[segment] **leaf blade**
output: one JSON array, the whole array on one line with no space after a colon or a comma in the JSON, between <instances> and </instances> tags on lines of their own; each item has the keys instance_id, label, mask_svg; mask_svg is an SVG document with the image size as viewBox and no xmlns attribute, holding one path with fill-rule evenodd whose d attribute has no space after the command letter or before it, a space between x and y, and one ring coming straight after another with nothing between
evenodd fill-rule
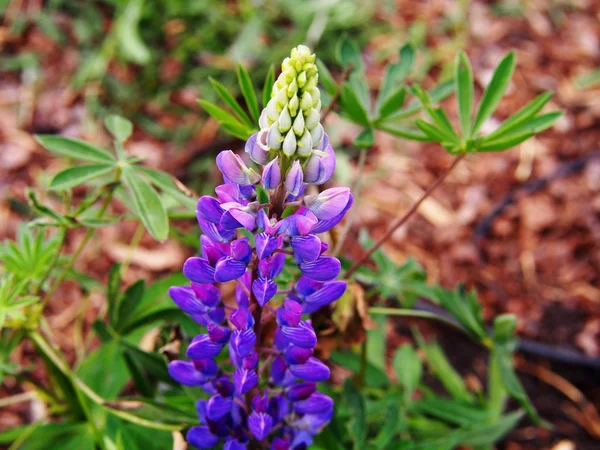
<instances>
[{"instance_id":1,"label":"leaf blade","mask_svg":"<svg viewBox=\"0 0 600 450\"><path fill-rule=\"evenodd\" d=\"M86 161L103 164L113 163L117 160L112 154L105 150L94 146L86 142L80 140L57 135L36 135L35 138L41 145L50 151L58 155L75 159L80 159Z\"/></svg>"},{"instance_id":2,"label":"leaf blade","mask_svg":"<svg viewBox=\"0 0 600 450\"><path fill-rule=\"evenodd\" d=\"M457 55L455 65L455 89L457 97L458 109L460 124L463 136L467 138L470 137L471 125L471 118L473 103L474 88L473 85L473 74L469 60L465 53L461 51Z\"/></svg>"},{"instance_id":3,"label":"leaf blade","mask_svg":"<svg viewBox=\"0 0 600 450\"><path fill-rule=\"evenodd\" d=\"M252 126L258 123L259 115L258 101L256 95L252 81L248 72L241 64L238 64L237 69L238 82L247 105L253 120Z\"/></svg>"},{"instance_id":4,"label":"leaf blade","mask_svg":"<svg viewBox=\"0 0 600 450\"><path fill-rule=\"evenodd\" d=\"M109 173L114 169L114 165L99 164L97 165L85 165L72 167L64 170L55 175L50 183L49 188L55 190L68 190L93 179Z\"/></svg>"}]
</instances>

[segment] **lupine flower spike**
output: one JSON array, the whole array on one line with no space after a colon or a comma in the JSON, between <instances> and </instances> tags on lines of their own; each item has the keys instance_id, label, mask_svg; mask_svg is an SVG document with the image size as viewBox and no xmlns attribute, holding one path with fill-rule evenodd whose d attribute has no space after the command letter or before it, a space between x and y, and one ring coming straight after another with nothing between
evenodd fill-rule
<instances>
[{"instance_id":1,"label":"lupine flower spike","mask_svg":"<svg viewBox=\"0 0 600 450\"><path fill-rule=\"evenodd\" d=\"M196 321L207 328L207 332L194 338L187 349L188 360L172 361L169 366L170 375L182 385L201 387L211 398L196 403L200 425L191 428L187 434L187 442L201 449L223 445L225 450L268 448L279 450L305 449L312 444L312 438L331 420L334 405L330 398L318 392L316 383L326 381L330 375L329 368L312 355L318 340L308 315L339 299L347 288L345 282L336 280L340 272L340 261L326 254L328 246L317 237L338 223L352 205L353 198L348 188L329 188L317 195L305 194L308 185L320 185L330 180L335 168L335 154L320 122L321 105L315 56L306 46L297 46L282 63L282 71L273 87L270 100L260 116L260 131L248 139L244 149L258 169L250 168L239 155L227 149L218 155L216 162L225 182L216 188L216 197L204 196L197 203L198 222L203 232L201 239L201 256L188 258L182 270L191 286L170 288L172 300ZM236 282L236 307L226 316L219 283ZM301 275L292 287L277 284L287 258L295 264ZM262 336L263 324L276 321L274 337ZM229 355L228 367L219 367L214 359L225 350ZM269 193L269 202L261 204L257 198L257 185ZM240 237L241 229L250 231L254 238Z\"/></svg>"}]
</instances>

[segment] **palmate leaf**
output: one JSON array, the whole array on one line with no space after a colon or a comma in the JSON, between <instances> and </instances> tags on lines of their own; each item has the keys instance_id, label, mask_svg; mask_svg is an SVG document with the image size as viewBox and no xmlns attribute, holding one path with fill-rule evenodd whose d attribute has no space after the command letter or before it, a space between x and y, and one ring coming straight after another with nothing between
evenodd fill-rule
<instances>
[{"instance_id":1,"label":"palmate leaf","mask_svg":"<svg viewBox=\"0 0 600 450\"><path fill-rule=\"evenodd\" d=\"M55 135L36 135L36 140L44 147L53 153L58 155L80 160L103 164L114 164L117 160L112 154L105 150L94 146L86 142L71 138Z\"/></svg>"},{"instance_id":2,"label":"palmate leaf","mask_svg":"<svg viewBox=\"0 0 600 450\"><path fill-rule=\"evenodd\" d=\"M72 188L85 183L91 180L107 174L114 170L114 165L110 164L92 164L73 167L64 170L55 175L50 184L50 189L57 190L68 190Z\"/></svg>"},{"instance_id":3,"label":"palmate leaf","mask_svg":"<svg viewBox=\"0 0 600 450\"><path fill-rule=\"evenodd\" d=\"M131 194L136 210L144 226L153 237L160 241L164 240L168 237L169 229L169 225L167 213L158 194L151 185L130 166L125 166L122 173L125 185Z\"/></svg>"}]
</instances>

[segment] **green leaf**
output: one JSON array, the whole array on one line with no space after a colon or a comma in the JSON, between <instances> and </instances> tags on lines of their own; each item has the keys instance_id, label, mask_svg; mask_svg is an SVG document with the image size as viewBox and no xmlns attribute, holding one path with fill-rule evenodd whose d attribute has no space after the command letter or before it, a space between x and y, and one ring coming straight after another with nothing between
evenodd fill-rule
<instances>
[{"instance_id":1,"label":"green leaf","mask_svg":"<svg viewBox=\"0 0 600 450\"><path fill-rule=\"evenodd\" d=\"M404 422L398 404L390 404L387 409L380 431L372 443L376 449L381 450L386 449L396 435L404 429Z\"/></svg>"},{"instance_id":2,"label":"green leaf","mask_svg":"<svg viewBox=\"0 0 600 450\"><path fill-rule=\"evenodd\" d=\"M209 76L209 80L220 97L233 111L239 120L246 122L250 126L254 126L253 122L243 109L241 105L237 102L231 93L220 83L216 80ZM208 112L213 115L209 110Z\"/></svg>"},{"instance_id":3,"label":"green leaf","mask_svg":"<svg viewBox=\"0 0 600 450\"><path fill-rule=\"evenodd\" d=\"M247 140L255 130L255 129L247 127L247 126L238 122L222 122L221 125L224 130L228 133L242 140Z\"/></svg>"},{"instance_id":4,"label":"green leaf","mask_svg":"<svg viewBox=\"0 0 600 450\"><path fill-rule=\"evenodd\" d=\"M118 42L118 49L123 56L136 64L144 65L151 61L151 52L141 38L139 32L140 25L144 4L144 0L132 0L125 3L126 7L118 17L116 23L116 34Z\"/></svg>"},{"instance_id":5,"label":"green leaf","mask_svg":"<svg viewBox=\"0 0 600 450\"><path fill-rule=\"evenodd\" d=\"M473 85L473 75L470 63L468 58L464 52L460 51L456 56L454 81L457 98L459 119L463 137L467 138L470 137L471 127L471 117L473 105L474 86Z\"/></svg>"},{"instance_id":6,"label":"green leaf","mask_svg":"<svg viewBox=\"0 0 600 450\"><path fill-rule=\"evenodd\" d=\"M411 411L420 414L439 419L450 424L460 426L469 426L476 424L488 422L493 419L493 414L488 410L460 401L449 399L430 398L432 399L422 399L414 402L411 406Z\"/></svg>"},{"instance_id":7,"label":"green leaf","mask_svg":"<svg viewBox=\"0 0 600 450\"><path fill-rule=\"evenodd\" d=\"M319 80L321 84L324 88L327 93L332 96L336 93L338 88L337 84L326 65L319 58L316 62L319 73Z\"/></svg>"},{"instance_id":8,"label":"green leaf","mask_svg":"<svg viewBox=\"0 0 600 450\"><path fill-rule=\"evenodd\" d=\"M270 201L268 191L258 184L256 187L257 193L257 199L260 204L268 204Z\"/></svg>"},{"instance_id":9,"label":"green leaf","mask_svg":"<svg viewBox=\"0 0 600 450\"><path fill-rule=\"evenodd\" d=\"M146 180L137 174L137 172L130 167L123 167L123 179L132 196L135 205L136 211L145 227L154 238L160 241L164 240L168 237L169 225L167 214L164 206L158 194Z\"/></svg>"},{"instance_id":10,"label":"green leaf","mask_svg":"<svg viewBox=\"0 0 600 450\"><path fill-rule=\"evenodd\" d=\"M109 273L106 293L108 309L108 317L111 324L116 324L118 317L117 313L118 309L119 295L121 283L121 263L116 263L111 266Z\"/></svg>"},{"instance_id":11,"label":"green leaf","mask_svg":"<svg viewBox=\"0 0 600 450\"><path fill-rule=\"evenodd\" d=\"M395 352L393 359L393 367L399 383L403 388L403 392L406 404L410 401L414 392L418 386L422 377L423 367L421 360L412 345L408 344L404 344Z\"/></svg>"},{"instance_id":12,"label":"green leaf","mask_svg":"<svg viewBox=\"0 0 600 450\"><path fill-rule=\"evenodd\" d=\"M357 43L353 40L349 38L347 34L345 34L337 41L336 48L336 58L339 64L346 68L350 67L354 70L362 71L362 61L360 49Z\"/></svg>"},{"instance_id":13,"label":"green leaf","mask_svg":"<svg viewBox=\"0 0 600 450\"><path fill-rule=\"evenodd\" d=\"M55 154L66 157L104 164L110 164L116 161L115 157L107 151L96 147L86 142L62 136L54 135L36 135L36 140L44 147Z\"/></svg>"},{"instance_id":14,"label":"green leaf","mask_svg":"<svg viewBox=\"0 0 600 450\"><path fill-rule=\"evenodd\" d=\"M509 83L515 68L516 61L514 52L511 52L504 57L495 70L491 80L484 93L477 112L470 135L475 136L485 121L492 115L501 99Z\"/></svg>"},{"instance_id":15,"label":"green leaf","mask_svg":"<svg viewBox=\"0 0 600 450\"><path fill-rule=\"evenodd\" d=\"M464 285L460 284L454 291L437 286L435 290L435 300L456 318L471 336L478 341L484 343L488 338L488 334L482 317L481 306L475 291L466 292Z\"/></svg>"},{"instance_id":16,"label":"green leaf","mask_svg":"<svg viewBox=\"0 0 600 450\"><path fill-rule=\"evenodd\" d=\"M378 120L384 119L392 115L401 109L404 103L407 93L406 86L402 86L391 94L383 101L378 109Z\"/></svg>"},{"instance_id":17,"label":"green leaf","mask_svg":"<svg viewBox=\"0 0 600 450\"><path fill-rule=\"evenodd\" d=\"M490 445L496 442L500 439L516 426L523 416L523 411L515 411L490 424L483 424L475 426L459 433L459 440L462 445L474 447Z\"/></svg>"},{"instance_id":18,"label":"green leaf","mask_svg":"<svg viewBox=\"0 0 600 450\"><path fill-rule=\"evenodd\" d=\"M405 139L427 142L434 140L428 135L424 133L417 129L413 129L404 127L400 125L388 123L376 123L376 128L398 137Z\"/></svg>"},{"instance_id":19,"label":"green leaf","mask_svg":"<svg viewBox=\"0 0 600 450\"><path fill-rule=\"evenodd\" d=\"M65 450L95 450L95 437L91 427L86 422L79 422L77 423L51 423L39 426L35 429L22 445L18 447L21 450L47 450L51 448Z\"/></svg>"},{"instance_id":20,"label":"green leaf","mask_svg":"<svg viewBox=\"0 0 600 450\"><path fill-rule=\"evenodd\" d=\"M274 65L271 65L267 73L263 87L262 100L262 105L264 109L271 98L272 89L275 81L275 70Z\"/></svg>"},{"instance_id":21,"label":"green leaf","mask_svg":"<svg viewBox=\"0 0 600 450\"><path fill-rule=\"evenodd\" d=\"M421 119L416 119L415 123L420 130L431 140L442 143L447 142L452 142L444 132L434 125Z\"/></svg>"},{"instance_id":22,"label":"green leaf","mask_svg":"<svg viewBox=\"0 0 600 450\"><path fill-rule=\"evenodd\" d=\"M128 374L119 343L113 340L102 344L100 347L90 353L77 369L76 373L81 380L100 396L107 399L115 399L125 386L128 380Z\"/></svg>"},{"instance_id":23,"label":"green leaf","mask_svg":"<svg viewBox=\"0 0 600 450\"><path fill-rule=\"evenodd\" d=\"M517 319L516 315L512 314L502 314L495 317L493 324L493 338L495 342L505 343L513 339L517 324Z\"/></svg>"},{"instance_id":24,"label":"green leaf","mask_svg":"<svg viewBox=\"0 0 600 450\"><path fill-rule=\"evenodd\" d=\"M415 53L413 45L409 43L403 46L399 51L400 57L400 61L392 64L388 64L386 68L384 78L377 99L377 108L380 112L380 116L383 117L381 109L386 102L393 93L398 91L398 87L406 78L414 64L415 58Z\"/></svg>"},{"instance_id":25,"label":"green leaf","mask_svg":"<svg viewBox=\"0 0 600 450\"><path fill-rule=\"evenodd\" d=\"M451 365L440 346L436 343L425 343L423 339L418 332L415 335L420 348L426 353L426 361L431 371L444 386L449 393L457 400L461 400L467 402L473 402L473 396L468 390L461 376Z\"/></svg>"},{"instance_id":26,"label":"green leaf","mask_svg":"<svg viewBox=\"0 0 600 450\"><path fill-rule=\"evenodd\" d=\"M244 126L234 115L225 110L210 102L205 100L199 99L200 104L207 112L210 115L220 122L225 123L237 124L241 126ZM248 117L248 123L250 123L250 119Z\"/></svg>"},{"instance_id":27,"label":"green leaf","mask_svg":"<svg viewBox=\"0 0 600 450\"><path fill-rule=\"evenodd\" d=\"M340 98L340 105L343 113L345 113L351 120L360 125L369 126L369 119L366 111L353 90L346 82L342 87Z\"/></svg>"},{"instance_id":28,"label":"green leaf","mask_svg":"<svg viewBox=\"0 0 600 450\"><path fill-rule=\"evenodd\" d=\"M497 129L485 137L486 140L493 140L502 135L509 134L513 129L517 128L534 116L545 106L552 96L553 92L546 92L541 94L503 122L500 125Z\"/></svg>"},{"instance_id":29,"label":"green leaf","mask_svg":"<svg viewBox=\"0 0 600 450\"><path fill-rule=\"evenodd\" d=\"M485 138L477 145L477 151L497 151L511 148L519 144L535 134L545 130L551 126L563 114L561 110L541 115L530 120L513 129L511 133L498 136L492 140Z\"/></svg>"},{"instance_id":30,"label":"green leaf","mask_svg":"<svg viewBox=\"0 0 600 450\"><path fill-rule=\"evenodd\" d=\"M373 146L375 138L374 139L374 135L373 128L369 127L364 129L355 137L353 141L353 145L359 148L363 149L367 149Z\"/></svg>"},{"instance_id":31,"label":"green leaf","mask_svg":"<svg viewBox=\"0 0 600 450\"><path fill-rule=\"evenodd\" d=\"M365 399L360 391L355 386L349 377L344 383L343 390L343 398L345 406L349 408L351 412L350 419L347 423L347 431L353 442L353 448L356 450L363 450L365 446L367 434L366 411L366 406Z\"/></svg>"},{"instance_id":32,"label":"green leaf","mask_svg":"<svg viewBox=\"0 0 600 450\"><path fill-rule=\"evenodd\" d=\"M367 331L366 341L367 349L367 359L370 364L384 372L386 369L386 345L387 341L386 337L387 323L387 317L383 316L377 316L372 319L379 325L377 327Z\"/></svg>"},{"instance_id":33,"label":"green leaf","mask_svg":"<svg viewBox=\"0 0 600 450\"><path fill-rule=\"evenodd\" d=\"M92 165L85 165L73 167L64 170L55 175L50 184L50 189L57 190L68 190L72 188L85 183L90 180L107 174L114 170L114 166L106 164L96 164Z\"/></svg>"},{"instance_id":34,"label":"green leaf","mask_svg":"<svg viewBox=\"0 0 600 450\"><path fill-rule=\"evenodd\" d=\"M116 306L117 314L117 320L114 324L115 331L123 332L124 324L126 324L138 306L142 299L145 291L145 280L140 279L129 287L119 298Z\"/></svg>"},{"instance_id":35,"label":"green leaf","mask_svg":"<svg viewBox=\"0 0 600 450\"><path fill-rule=\"evenodd\" d=\"M255 90L253 86L252 81L246 69L240 64L238 64L237 69L238 82L240 86L241 90L254 122L252 125L256 125L258 122L260 112L259 111L258 103Z\"/></svg>"},{"instance_id":36,"label":"green leaf","mask_svg":"<svg viewBox=\"0 0 600 450\"><path fill-rule=\"evenodd\" d=\"M105 118L105 126L117 141L121 143L125 142L131 135L133 131L133 124L128 120L120 116L116 115L110 115Z\"/></svg>"},{"instance_id":37,"label":"green leaf","mask_svg":"<svg viewBox=\"0 0 600 450\"><path fill-rule=\"evenodd\" d=\"M190 209L195 210L197 201L197 198L182 189L188 189L179 187L177 183L183 186L180 182L176 182L174 178L167 173L154 169L142 166L135 165L134 169L141 172L150 179L151 183L160 189L161 191L170 196L177 201L183 206Z\"/></svg>"}]
</instances>

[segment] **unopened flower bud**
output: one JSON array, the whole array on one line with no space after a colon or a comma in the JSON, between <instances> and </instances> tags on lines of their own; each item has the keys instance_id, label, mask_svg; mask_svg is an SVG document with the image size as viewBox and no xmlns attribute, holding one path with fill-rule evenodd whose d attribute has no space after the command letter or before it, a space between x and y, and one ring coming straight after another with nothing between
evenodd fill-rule
<instances>
[{"instance_id":1,"label":"unopened flower bud","mask_svg":"<svg viewBox=\"0 0 600 450\"><path fill-rule=\"evenodd\" d=\"M282 110L278 120L279 124L279 130L282 134L286 132L291 128L292 124L292 119L290 115L289 110L287 106L285 106Z\"/></svg>"},{"instance_id":2,"label":"unopened flower bud","mask_svg":"<svg viewBox=\"0 0 600 450\"><path fill-rule=\"evenodd\" d=\"M303 172L300 163L297 159L292 165L288 172L286 176L285 185L288 191L294 196L298 195L302 186L303 182Z\"/></svg>"},{"instance_id":3,"label":"unopened flower bud","mask_svg":"<svg viewBox=\"0 0 600 450\"><path fill-rule=\"evenodd\" d=\"M298 142L297 147L297 152L298 156L305 157L310 156L312 149L312 138L308 130L304 130L304 132L301 138Z\"/></svg>"},{"instance_id":4,"label":"unopened flower bud","mask_svg":"<svg viewBox=\"0 0 600 450\"><path fill-rule=\"evenodd\" d=\"M304 125L305 125L303 112L299 110L298 114L294 120L293 127L294 132L297 136L301 136L303 134L304 130Z\"/></svg>"},{"instance_id":5,"label":"unopened flower bud","mask_svg":"<svg viewBox=\"0 0 600 450\"><path fill-rule=\"evenodd\" d=\"M294 154L296 150L296 138L293 131L291 129L287 134L284 140L282 148L283 152L285 155L290 156Z\"/></svg>"},{"instance_id":6,"label":"unopened flower bud","mask_svg":"<svg viewBox=\"0 0 600 450\"><path fill-rule=\"evenodd\" d=\"M277 149L281 148L282 135L280 131L278 122L274 122L270 127L268 131L267 138L267 144L268 148L273 149Z\"/></svg>"}]
</instances>

